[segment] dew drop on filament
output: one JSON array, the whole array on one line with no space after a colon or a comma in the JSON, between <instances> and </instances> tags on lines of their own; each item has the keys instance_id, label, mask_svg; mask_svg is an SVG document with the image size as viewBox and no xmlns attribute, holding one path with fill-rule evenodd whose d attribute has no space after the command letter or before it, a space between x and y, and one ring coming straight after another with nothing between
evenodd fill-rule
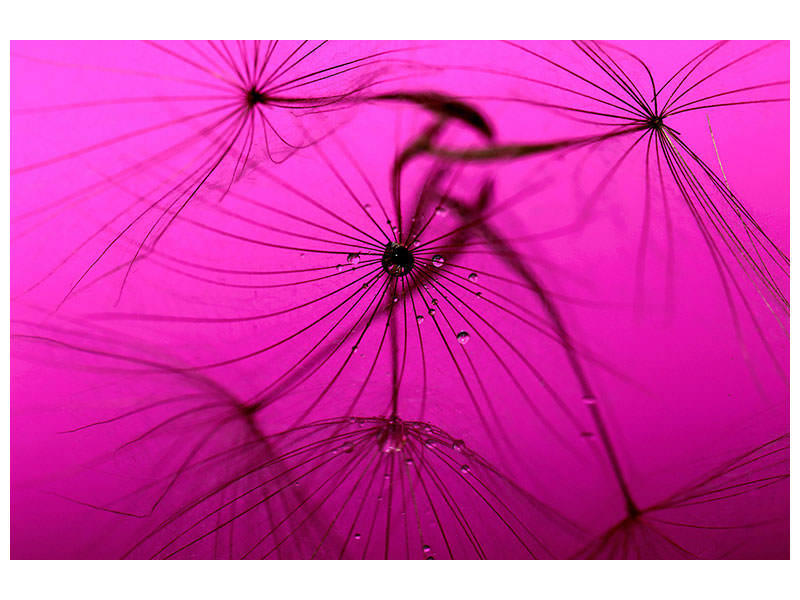
<instances>
[{"instance_id":1,"label":"dew drop on filament","mask_svg":"<svg viewBox=\"0 0 800 600\"><path fill-rule=\"evenodd\" d=\"M422 315L418 315L416 316L416 320L418 323L422 323L424 320L424 316Z\"/></svg>"},{"instance_id":2,"label":"dew drop on filament","mask_svg":"<svg viewBox=\"0 0 800 600\"><path fill-rule=\"evenodd\" d=\"M437 254L433 256L432 261L433 266L439 268L437 267L441 267L444 264L445 260L443 256Z\"/></svg>"},{"instance_id":3,"label":"dew drop on filament","mask_svg":"<svg viewBox=\"0 0 800 600\"><path fill-rule=\"evenodd\" d=\"M477 274L473 272L468 275L468 279L470 282L474 282L477 281L478 277L478 275Z\"/></svg>"},{"instance_id":4,"label":"dew drop on filament","mask_svg":"<svg viewBox=\"0 0 800 600\"><path fill-rule=\"evenodd\" d=\"M465 331L460 331L456 336L456 338L459 344L464 345L468 343L470 339L470 334Z\"/></svg>"},{"instance_id":5,"label":"dew drop on filament","mask_svg":"<svg viewBox=\"0 0 800 600\"><path fill-rule=\"evenodd\" d=\"M348 254L346 259L348 264L355 265L359 263L360 259L360 254L358 253L351 253L349 254Z\"/></svg>"}]
</instances>

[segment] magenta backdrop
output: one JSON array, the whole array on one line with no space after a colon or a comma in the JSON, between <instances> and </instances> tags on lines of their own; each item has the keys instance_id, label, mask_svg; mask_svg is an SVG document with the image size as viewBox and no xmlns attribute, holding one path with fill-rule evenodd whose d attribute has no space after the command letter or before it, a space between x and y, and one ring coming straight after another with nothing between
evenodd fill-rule
<instances>
[{"instance_id":1,"label":"magenta backdrop","mask_svg":"<svg viewBox=\"0 0 800 600\"><path fill-rule=\"evenodd\" d=\"M13 558L166 557L182 525L166 521L209 489L273 458L301 460L290 452L312 439L370 427L348 422L283 435L296 424L343 417L389 417L395 388L401 419L424 421L447 432L433 440L446 450L428 449L447 493L425 502L425 546L407 540L411 506L388 508L369 543L366 528L386 499L407 497L358 483L371 457L346 468L325 465L295 485L275 482L280 491L228 526L236 485L205 501L211 515L197 528L208 536L174 558L339 557L338 540L354 537L351 521L366 530L340 554L348 558L530 558L788 558L788 299L788 266L764 240L789 253L789 161L788 42L627 42L582 48L568 42L329 42L294 66L309 45L282 64L298 44L280 42L268 65L306 78L282 88L285 106L264 104L267 121L237 138L235 64L245 80L271 46L169 42L13 42L11 49L12 289L11 552ZM463 121L450 118L434 144L453 150L591 138L615 130L635 84L650 107L653 95L646 64L658 89L691 59L713 48L681 84L690 110L664 118L672 136L696 153L691 165L703 186L695 217L665 163L642 130L578 146L504 159L447 162L423 153L403 168L399 195L406 232L434 174L452 204L420 211L430 220L414 257L435 275L424 292L387 291L361 341L357 316L367 311L366 300L345 317L336 308L381 271L382 247L398 219L392 200L392 161L442 115L397 93L441 92L479 111L495 130L492 143ZM629 517L608 451L613 446L627 488L641 514ZM608 438L593 418L579 374L590 381ZM272 529L292 539L271 553L258 539ZM328 499L316 490L330 473L342 477ZM504 499L486 502L474 486L485 484ZM478 212L478 197L492 187L489 212ZM452 471L461 456L472 467L468 477ZM715 190L698 161L726 183ZM401 383L393 384L393 361L404 360ZM462 228L449 245L436 246L438 236ZM568 345L547 303L554 305L571 341ZM715 256L698 226L698 217L719 251ZM615 81L591 58L620 70ZM752 217L730 206L724 186ZM724 242L731 231L749 254ZM260 474L236 483L253 489ZM428 490L418 487L408 497L423 499ZM251 415L240 407L262 401ZM216 157L236 138L224 161Z\"/></svg>"}]
</instances>

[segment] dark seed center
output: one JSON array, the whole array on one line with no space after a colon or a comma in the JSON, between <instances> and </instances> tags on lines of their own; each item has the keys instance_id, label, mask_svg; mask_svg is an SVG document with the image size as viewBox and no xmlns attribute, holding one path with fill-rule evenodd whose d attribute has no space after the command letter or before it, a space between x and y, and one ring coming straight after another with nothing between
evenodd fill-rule
<instances>
[{"instance_id":1,"label":"dark seed center","mask_svg":"<svg viewBox=\"0 0 800 600\"><path fill-rule=\"evenodd\" d=\"M396 277L400 277L408 274L412 269L414 265L414 257L412 252L406 247L395 242L392 242L387 245L381 261L384 269L389 275Z\"/></svg>"},{"instance_id":2,"label":"dark seed center","mask_svg":"<svg viewBox=\"0 0 800 600\"><path fill-rule=\"evenodd\" d=\"M247 91L246 96L246 102L249 108L253 108L258 104L267 104L267 99L266 95L254 87Z\"/></svg>"}]
</instances>

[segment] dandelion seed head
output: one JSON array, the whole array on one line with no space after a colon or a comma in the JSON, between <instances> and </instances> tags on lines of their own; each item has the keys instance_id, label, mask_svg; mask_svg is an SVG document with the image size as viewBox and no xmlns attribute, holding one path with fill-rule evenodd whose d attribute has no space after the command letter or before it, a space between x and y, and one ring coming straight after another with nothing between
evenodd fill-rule
<instances>
[{"instance_id":1,"label":"dandelion seed head","mask_svg":"<svg viewBox=\"0 0 800 600\"><path fill-rule=\"evenodd\" d=\"M647 128L656 131L661 130L664 126L663 116L654 114L646 122Z\"/></svg>"},{"instance_id":2,"label":"dandelion seed head","mask_svg":"<svg viewBox=\"0 0 800 600\"><path fill-rule=\"evenodd\" d=\"M381 261L382 266L385 272L393 277L401 277L410 273L414 267L415 261L414 256L410 249L402 245L395 242L391 242L386 245Z\"/></svg>"},{"instance_id":3,"label":"dandelion seed head","mask_svg":"<svg viewBox=\"0 0 800 600\"><path fill-rule=\"evenodd\" d=\"M383 453L387 454L395 452L401 452L406 444L407 439L403 423L398 420L391 420L378 434L378 445Z\"/></svg>"},{"instance_id":4,"label":"dandelion seed head","mask_svg":"<svg viewBox=\"0 0 800 600\"><path fill-rule=\"evenodd\" d=\"M246 103L249 109L253 109L258 105L263 105L267 104L268 100L267 96L255 86L254 86L246 91L245 96Z\"/></svg>"}]
</instances>

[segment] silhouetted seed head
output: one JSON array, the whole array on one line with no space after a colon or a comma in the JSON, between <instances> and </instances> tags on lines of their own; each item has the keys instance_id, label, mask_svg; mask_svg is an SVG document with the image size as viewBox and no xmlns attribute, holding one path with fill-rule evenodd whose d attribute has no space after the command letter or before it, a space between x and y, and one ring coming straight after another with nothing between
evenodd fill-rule
<instances>
[{"instance_id":1,"label":"silhouetted seed head","mask_svg":"<svg viewBox=\"0 0 800 600\"><path fill-rule=\"evenodd\" d=\"M390 275L394 277L401 277L410 273L414 265L414 257L412 252L406 247L395 242L387 243L381 262L384 270Z\"/></svg>"},{"instance_id":2,"label":"silhouetted seed head","mask_svg":"<svg viewBox=\"0 0 800 600\"><path fill-rule=\"evenodd\" d=\"M662 116L658 115L653 115L648 119L646 123L648 128L654 130L659 130L663 128L664 124Z\"/></svg>"},{"instance_id":3,"label":"silhouetted seed head","mask_svg":"<svg viewBox=\"0 0 800 600\"><path fill-rule=\"evenodd\" d=\"M378 432L378 445L383 453L401 452L407 440L403 424L400 420L395 418L389 421L387 425Z\"/></svg>"},{"instance_id":4,"label":"silhouetted seed head","mask_svg":"<svg viewBox=\"0 0 800 600\"><path fill-rule=\"evenodd\" d=\"M267 104L267 98L265 94L264 94L256 88L252 86L246 93L246 102L249 108L253 108L258 104Z\"/></svg>"}]
</instances>

